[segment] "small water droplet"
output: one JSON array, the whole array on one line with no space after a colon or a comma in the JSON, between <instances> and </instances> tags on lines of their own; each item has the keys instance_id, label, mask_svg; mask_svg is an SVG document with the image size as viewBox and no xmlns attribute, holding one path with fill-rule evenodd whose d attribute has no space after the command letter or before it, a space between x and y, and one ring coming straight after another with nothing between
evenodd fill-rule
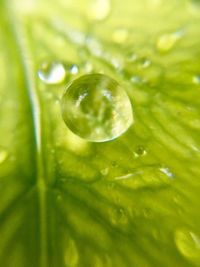
<instances>
[{"instance_id":1,"label":"small water droplet","mask_svg":"<svg viewBox=\"0 0 200 267\"><path fill-rule=\"evenodd\" d=\"M57 196L57 200L59 203L62 199L62 197L59 193Z\"/></svg>"},{"instance_id":2,"label":"small water droplet","mask_svg":"<svg viewBox=\"0 0 200 267\"><path fill-rule=\"evenodd\" d=\"M191 231L187 229L177 229L175 233L175 242L178 249L182 255L189 259L193 261L199 262L200 258L200 239L196 234Z\"/></svg>"},{"instance_id":3,"label":"small water droplet","mask_svg":"<svg viewBox=\"0 0 200 267\"><path fill-rule=\"evenodd\" d=\"M135 53L132 52L128 54L127 59L128 62L134 62L138 59L138 55Z\"/></svg>"},{"instance_id":4,"label":"small water droplet","mask_svg":"<svg viewBox=\"0 0 200 267\"><path fill-rule=\"evenodd\" d=\"M105 168L100 171L103 176L104 176L108 175L109 169L110 168Z\"/></svg>"},{"instance_id":5,"label":"small water droplet","mask_svg":"<svg viewBox=\"0 0 200 267\"><path fill-rule=\"evenodd\" d=\"M63 64L59 62L43 62L39 70L38 71L38 76L44 83L49 84L55 84L62 83L64 80L66 76L66 72L65 68Z\"/></svg>"},{"instance_id":6,"label":"small water droplet","mask_svg":"<svg viewBox=\"0 0 200 267\"><path fill-rule=\"evenodd\" d=\"M196 75L192 77L194 78L192 80L194 84L200 85L200 75Z\"/></svg>"},{"instance_id":7,"label":"small water droplet","mask_svg":"<svg viewBox=\"0 0 200 267\"><path fill-rule=\"evenodd\" d=\"M69 69L69 72L73 75L74 75L78 74L79 70L77 65L76 64L72 64Z\"/></svg>"},{"instance_id":8,"label":"small water droplet","mask_svg":"<svg viewBox=\"0 0 200 267\"><path fill-rule=\"evenodd\" d=\"M102 142L111 140L116 138L123 134L131 125L133 121L132 107L128 96L123 88L120 87L116 81L105 75L101 74L88 74L76 79L69 87L66 91L62 99L62 115L66 124L72 132L87 140L95 142Z\"/></svg>"},{"instance_id":9,"label":"small water droplet","mask_svg":"<svg viewBox=\"0 0 200 267\"><path fill-rule=\"evenodd\" d=\"M5 161L8 157L8 152L6 150L2 149L0 149L0 164L4 163Z\"/></svg>"},{"instance_id":10,"label":"small water droplet","mask_svg":"<svg viewBox=\"0 0 200 267\"><path fill-rule=\"evenodd\" d=\"M128 220L128 218L124 209L125 208L116 208L112 210L110 220L111 218L111 223L115 225L120 224L127 224Z\"/></svg>"},{"instance_id":11,"label":"small water droplet","mask_svg":"<svg viewBox=\"0 0 200 267\"><path fill-rule=\"evenodd\" d=\"M139 60L140 68L144 69L149 67L151 64L151 60L150 60L147 58L142 58Z\"/></svg>"},{"instance_id":12,"label":"small water droplet","mask_svg":"<svg viewBox=\"0 0 200 267\"><path fill-rule=\"evenodd\" d=\"M73 267L77 266L79 259L79 255L77 247L74 240L70 239L66 248L65 254L64 256L66 265L72 267Z\"/></svg>"},{"instance_id":13,"label":"small water droplet","mask_svg":"<svg viewBox=\"0 0 200 267\"><path fill-rule=\"evenodd\" d=\"M134 154L135 157L143 156L147 154L147 152L143 146L138 146L135 151Z\"/></svg>"},{"instance_id":14,"label":"small water droplet","mask_svg":"<svg viewBox=\"0 0 200 267\"><path fill-rule=\"evenodd\" d=\"M88 10L88 17L93 20L101 21L106 19L107 18L109 14L111 9L111 5L110 0L94 0L93 2L92 0Z\"/></svg>"},{"instance_id":15,"label":"small water droplet","mask_svg":"<svg viewBox=\"0 0 200 267\"><path fill-rule=\"evenodd\" d=\"M167 33L160 36L157 41L156 46L159 52L167 52L171 50L175 45L180 38L182 37L183 33L182 31L178 31L176 32L167 34Z\"/></svg>"},{"instance_id":16,"label":"small water droplet","mask_svg":"<svg viewBox=\"0 0 200 267\"><path fill-rule=\"evenodd\" d=\"M128 30L125 28L119 28L115 29L112 35L112 38L115 43L117 43L121 44L126 42L128 38L129 34Z\"/></svg>"},{"instance_id":17,"label":"small water droplet","mask_svg":"<svg viewBox=\"0 0 200 267\"><path fill-rule=\"evenodd\" d=\"M138 85L143 83L144 81L140 76L134 75L130 78L130 81L134 84L138 84Z\"/></svg>"},{"instance_id":18,"label":"small water droplet","mask_svg":"<svg viewBox=\"0 0 200 267\"><path fill-rule=\"evenodd\" d=\"M84 63L82 67L84 73L90 73L94 70L93 69L92 63L87 61L87 62Z\"/></svg>"}]
</instances>

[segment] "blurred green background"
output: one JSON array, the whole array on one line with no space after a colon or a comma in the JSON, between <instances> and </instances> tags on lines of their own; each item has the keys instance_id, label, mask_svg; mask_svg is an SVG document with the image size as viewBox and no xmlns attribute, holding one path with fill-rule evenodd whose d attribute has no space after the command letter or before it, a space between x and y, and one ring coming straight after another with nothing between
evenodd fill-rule
<instances>
[{"instance_id":1,"label":"blurred green background","mask_svg":"<svg viewBox=\"0 0 200 267\"><path fill-rule=\"evenodd\" d=\"M0 196L0 267L184 267L200 267L200 70L200 2L196 0L123 0L51 0L0 0L0 7ZM73 134L66 126L61 115L60 101L69 83L80 76L89 73L104 73L118 82L128 94L133 107L134 124L123 135L112 141L100 143L89 142Z\"/></svg>"}]
</instances>

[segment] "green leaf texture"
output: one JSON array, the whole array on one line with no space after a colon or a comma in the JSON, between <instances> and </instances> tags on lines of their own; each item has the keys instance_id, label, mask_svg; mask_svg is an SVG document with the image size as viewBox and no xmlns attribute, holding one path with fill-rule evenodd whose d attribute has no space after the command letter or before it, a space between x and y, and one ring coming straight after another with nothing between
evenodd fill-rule
<instances>
[{"instance_id":1,"label":"green leaf texture","mask_svg":"<svg viewBox=\"0 0 200 267\"><path fill-rule=\"evenodd\" d=\"M123 0L100 1L84 0L32 0L28 1L5 0L0 3L0 146L0 267L181 267L200 266L200 62L200 6L199 1L179 0ZM74 79L89 72L94 73L104 73L117 81L126 91L130 98L133 107L134 123L128 131L120 137L109 142L99 143L88 142L71 133L64 123L61 114L60 101L68 85ZM63 83L50 85L41 81L36 73L43 62L60 62L66 66L67 72ZM71 64L76 64L79 69L78 74L69 73Z\"/></svg>"}]
</instances>

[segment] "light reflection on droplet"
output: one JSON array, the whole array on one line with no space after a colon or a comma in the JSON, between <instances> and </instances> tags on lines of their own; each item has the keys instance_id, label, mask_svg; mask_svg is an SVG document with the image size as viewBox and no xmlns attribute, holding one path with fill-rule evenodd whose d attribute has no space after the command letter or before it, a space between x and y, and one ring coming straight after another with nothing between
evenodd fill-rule
<instances>
[{"instance_id":1,"label":"light reflection on droplet","mask_svg":"<svg viewBox=\"0 0 200 267\"><path fill-rule=\"evenodd\" d=\"M173 178L174 176L172 172L171 172L169 168L165 167L161 167L159 170L163 173L167 175L168 177Z\"/></svg>"},{"instance_id":2,"label":"light reflection on droplet","mask_svg":"<svg viewBox=\"0 0 200 267\"><path fill-rule=\"evenodd\" d=\"M179 228L181 229L177 229L175 233L175 242L178 249L181 254L192 261L193 261L198 263L200 259L200 238L193 232L187 229L183 229Z\"/></svg>"},{"instance_id":3,"label":"light reflection on droplet","mask_svg":"<svg viewBox=\"0 0 200 267\"><path fill-rule=\"evenodd\" d=\"M74 75L78 74L79 70L77 65L76 64L72 64L69 69L70 74Z\"/></svg>"},{"instance_id":4,"label":"light reflection on droplet","mask_svg":"<svg viewBox=\"0 0 200 267\"><path fill-rule=\"evenodd\" d=\"M138 146L134 152L134 155L136 158L141 156L145 156L147 153L146 149L142 146Z\"/></svg>"}]
</instances>

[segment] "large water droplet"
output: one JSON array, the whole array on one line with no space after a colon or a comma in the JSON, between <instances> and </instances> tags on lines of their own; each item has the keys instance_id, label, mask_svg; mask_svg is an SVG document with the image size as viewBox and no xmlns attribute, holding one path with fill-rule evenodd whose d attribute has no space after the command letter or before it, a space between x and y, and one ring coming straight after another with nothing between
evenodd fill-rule
<instances>
[{"instance_id":1,"label":"large water droplet","mask_svg":"<svg viewBox=\"0 0 200 267\"><path fill-rule=\"evenodd\" d=\"M193 261L195 261L199 262L200 258L200 238L194 233L186 229L178 229L175 233L175 242L177 246L178 249L182 255Z\"/></svg>"},{"instance_id":2,"label":"large water droplet","mask_svg":"<svg viewBox=\"0 0 200 267\"><path fill-rule=\"evenodd\" d=\"M64 66L62 63L58 62L54 62L48 63L50 62L46 62L42 64L40 69L38 71L38 75L39 77L44 83L49 84L56 84L60 83L64 81L66 75L66 71Z\"/></svg>"},{"instance_id":3,"label":"large water droplet","mask_svg":"<svg viewBox=\"0 0 200 267\"><path fill-rule=\"evenodd\" d=\"M62 115L66 124L72 132L87 140L95 142L102 142L111 140L116 138L123 134L130 126L133 122L132 106L128 97L124 89L120 87L116 81L105 75L101 74L88 74L77 79L69 86L62 99Z\"/></svg>"},{"instance_id":4,"label":"large water droplet","mask_svg":"<svg viewBox=\"0 0 200 267\"><path fill-rule=\"evenodd\" d=\"M111 5L110 0L94 0L96 1L91 1L91 3L88 10L88 17L94 20L100 21L106 19L109 14L111 9Z\"/></svg>"},{"instance_id":5,"label":"large water droplet","mask_svg":"<svg viewBox=\"0 0 200 267\"><path fill-rule=\"evenodd\" d=\"M3 149L0 149L0 164L1 164L7 159L8 155L7 151Z\"/></svg>"}]
</instances>

